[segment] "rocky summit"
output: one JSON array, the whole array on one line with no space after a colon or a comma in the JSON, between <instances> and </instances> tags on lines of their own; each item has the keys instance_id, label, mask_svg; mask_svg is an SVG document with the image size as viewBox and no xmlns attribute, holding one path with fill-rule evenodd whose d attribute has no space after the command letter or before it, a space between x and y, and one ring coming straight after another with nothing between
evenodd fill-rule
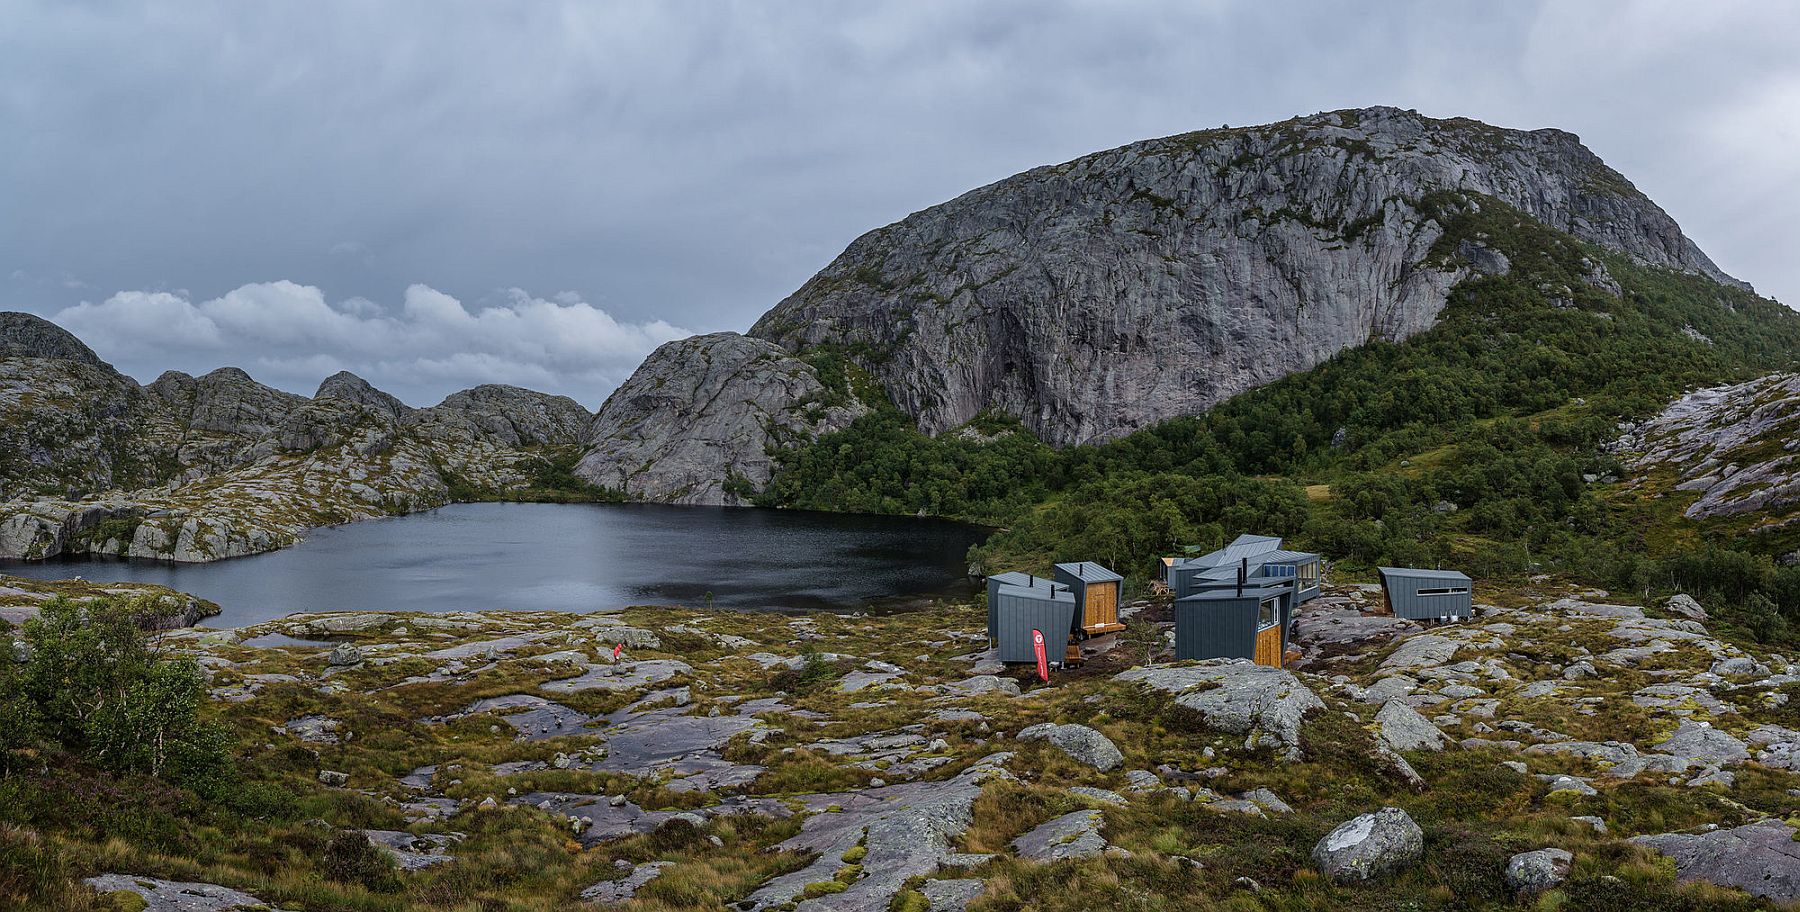
<instances>
[{"instance_id":1,"label":"rocky summit","mask_svg":"<svg viewBox=\"0 0 1800 912\"><path fill-rule=\"evenodd\" d=\"M765 480L760 448L838 427L855 410L825 411L794 358L818 351L843 353L871 377L873 388L931 435L954 430L987 412L1017 417L1029 431L1056 446L1110 440L1170 418L1188 415L1368 342L1402 340L1433 326L1459 282L1512 270L1508 257L1479 236L1449 232L1456 213L1495 205L1628 260L1733 285L1666 213L1568 133L1552 129L1524 131L1379 107L1321 114L1264 126L1217 129L1140 142L1010 177L866 234L753 326L750 341L729 332L697 337L659 351L602 411L585 476L650 499L717 503L737 500L718 480L740 476L752 489ZM700 402L662 392L673 378L679 390L755 388L758 395ZM1587 282L1617 290L1604 265L1589 262Z\"/></svg>"},{"instance_id":2,"label":"rocky summit","mask_svg":"<svg viewBox=\"0 0 1800 912\"><path fill-rule=\"evenodd\" d=\"M555 461L574 461L593 416L572 400L511 387L485 386L455 394L436 407L413 409L348 372L333 375L309 398L266 387L234 367L195 377L172 370L144 387L102 362L75 337L38 317L13 312L0 322L0 557L44 558L61 554L98 554L197 562L259 552L292 544L307 528L429 508L455 500L528 496Z\"/></svg>"}]
</instances>

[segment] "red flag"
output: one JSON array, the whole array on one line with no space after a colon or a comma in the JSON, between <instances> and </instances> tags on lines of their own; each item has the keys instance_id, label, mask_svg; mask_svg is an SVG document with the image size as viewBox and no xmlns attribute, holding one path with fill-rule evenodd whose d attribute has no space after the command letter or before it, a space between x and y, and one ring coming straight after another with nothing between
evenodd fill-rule
<instances>
[{"instance_id":1,"label":"red flag","mask_svg":"<svg viewBox=\"0 0 1800 912\"><path fill-rule=\"evenodd\" d=\"M623 643L616 643L613 651L612 656L615 661L618 659L623 647Z\"/></svg>"},{"instance_id":2,"label":"red flag","mask_svg":"<svg viewBox=\"0 0 1800 912\"><path fill-rule=\"evenodd\" d=\"M1043 682L1048 682L1049 676L1048 661L1044 637L1040 630L1034 629L1033 635L1034 648L1036 655L1038 673Z\"/></svg>"}]
</instances>

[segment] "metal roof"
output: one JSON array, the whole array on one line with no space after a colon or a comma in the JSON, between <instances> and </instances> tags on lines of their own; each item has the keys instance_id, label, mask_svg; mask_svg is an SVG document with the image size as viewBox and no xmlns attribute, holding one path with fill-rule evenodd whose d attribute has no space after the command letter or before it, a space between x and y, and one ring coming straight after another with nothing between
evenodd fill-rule
<instances>
[{"instance_id":1,"label":"metal roof","mask_svg":"<svg viewBox=\"0 0 1800 912\"><path fill-rule=\"evenodd\" d=\"M1467 582L1471 582L1470 577L1460 571L1413 568L1379 567L1378 572L1384 576L1390 575L1408 578L1449 580Z\"/></svg>"},{"instance_id":2,"label":"metal roof","mask_svg":"<svg viewBox=\"0 0 1800 912\"><path fill-rule=\"evenodd\" d=\"M1278 549L1256 556L1264 563L1280 563L1303 562L1320 559L1320 555L1315 553L1282 549ZM1257 562L1253 559L1252 564Z\"/></svg>"},{"instance_id":3,"label":"metal roof","mask_svg":"<svg viewBox=\"0 0 1800 912\"><path fill-rule=\"evenodd\" d=\"M1123 576L1103 566L1091 561L1083 561L1057 564L1056 568L1065 572L1085 582L1123 581Z\"/></svg>"},{"instance_id":4,"label":"metal roof","mask_svg":"<svg viewBox=\"0 0 1800 912\"><path fill-rule=\"evenodd\" d=\"M1006 585L1015 585L1030 586L1035 577L1025 573L1016 571L1009 571L987 576L988 581L996 581Z\"/></svg>"},{"instance_id":5,"label":"metal roof","mask_svg":"<svg viewBox=\"0 0 1800 912\"><path fill-rule=\"evenodd\" d=\"M1266 598L1280 595L1289 591L1289 586L1284 585L1266 586L1246 585L1240 593L1234 585L1213 589L1209 589L1178 599L1178 602L1221 600L1243 598Z\"/></svg>"},{"instance_id":6,"label":"metal roof","mask_svg":"<svg viewBox=\"0 0 1800 912\"><path fill-rule=\"evenodd\" d=\"M1053 583L1048 585L1032 586L1007 584L1000 587L998 594L1057 601L1073 601L1073 593L1067 585Z\"/></svg>"}]
</instances>

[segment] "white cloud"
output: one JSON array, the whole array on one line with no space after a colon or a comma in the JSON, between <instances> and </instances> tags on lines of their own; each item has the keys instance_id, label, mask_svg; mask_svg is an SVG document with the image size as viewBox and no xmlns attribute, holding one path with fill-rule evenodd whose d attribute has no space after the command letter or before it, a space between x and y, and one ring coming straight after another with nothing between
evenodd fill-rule
<instances>
[{"instance_id":1,"label":"white cloud","mask_svg":"<svg viewBox=\"0 0 1800 912\"><path fill-rule=\"evenodd\" d=\"M122 291L98 303L81 302L51 316L122 369L144 380L170 368L199 373L221 366L240 366L270 385L310 395L321 378L347 369L415 405L429 405L456 390L484 383L508 383L571 396L593 409L658 344L692 334L663 320L625 323L567 291L548 301L517 288L506 290L499 302L472 310L454 297L420 283L406 289L400 307L391 310L365 298L352 298L333 304L318 287L281 281L246 284L215 298L197 301L172 292Z\"/></svg>"}]
</instances>

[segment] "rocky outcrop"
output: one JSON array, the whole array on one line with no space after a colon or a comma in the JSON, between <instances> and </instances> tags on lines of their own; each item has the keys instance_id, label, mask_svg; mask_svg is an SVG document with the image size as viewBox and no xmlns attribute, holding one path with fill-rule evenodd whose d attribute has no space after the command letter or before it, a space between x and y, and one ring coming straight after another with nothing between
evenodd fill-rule
<instances>
[{"instance_id":1,"label":"rocky outcrop","mask_svg":"<svg viewBox=\"0 0 1800 912\"><path fill-rule=\"evenodd\" d=\"M1453 284L1474 273L1507 271L1507 259L1469 240L1449 252L1437 248L1445 219L1430 199L1496 199L1555 229L1646 262L1733 283L1680 230L1670 217L1567 132L1506 130L1463 119L1438 120L1390 107L1317 114L1262 127L1211 130L1141 142L1010 177L865 235L757 323L750 333L796 351L827 342L857 349L895 403L931 434L953 429L988 409L1016 416L1045 440L1059 445L1111 439L1170 417L1186 415L1372 340L1400 340L1433 325Z\"/></svg>"},{"instance_id":2,"label":"rocky outcrop","mask_svg":"<svg viewBox=\"0 0 1800 912\"><path fill-rule=\"evenodd\" d=\"M341 371L323 380L313 397L317 399L337 399L353 403L362 407L398 419L412 410L394 396L376 389L361 377L347 371Z\"/></svg>"},{"instance_id":3,"label":"rocky outcrop","mask_svg":"<svg viewBox=\"0 0 1800 912\"><path fill-rule=\"evenodd\" d=\"M64 331L30 315L0 315L0 359L0 556L37 559L74 552L196 562L256 553L293 544L308 528L436 507L460 496L508 496L532 487L549 457L574 461L592 416L572 400L508 387L481 387L453 395L432 409L412 409L347 371L326 379L312 399L264 386L237 368L221 368L198 377L170 370L145 387L111 369Z\"/></svg>"},{"instance_id":4,"label":"rocky outcrop","mask_svg":"<svg viewBox=\"0 0 1800 912\"><path fill-rule=\"evenodd\" d=\"M1674 490L1699 495L1684 510L1690 518L1753 516L1758 528L1785 526L1800 516L1800 459L1794 452L1794 441L1800 434L1800 374L1781 373L1742 383L1697 390L1676 400L1658 414L1633 427L1611 446L1635 472L1628 486L1641 488L1662 483L1654 477L1665 472L1675 474Z\"/></svg>"},{"instance_id":5,"label":"rocky outcrop","mask_svg":"<svg viewBox=\"0 0 1800 912\"><path fill-rule=\"evenodd\" d=\"M1207 725L1227 732L1246 736L1245 748L1273 747L1287 760L1301 759L1300 727L1308 713L1325 709L1323 701L1294 675L1284 669L1254 664L1247 660L1210 660L1191 664L1139 667L1117 675L1116 680L1133 682L1174 695L1176 704L1197 712Z\"/></svg>"},{"instance_id":6,"label":"rocky outcrop","mask_svg":"<svg viewBox=\"0 0 1800 912\"><path fill-rule=\"evenodd\" d=\"M573 399L506 385L486 384L450 395L437 406L416 412L419 423L428 426L441 422L460 422L470 434L513 447L540 445L577 445L582 444L595 416Z\"/></svg>"},{"instance_id":7,"label":"rocky outcrop","mask_svg":"<svg viewBox=\"0 0 1800 912\"><path fill-rule=\"evenodd\" d=\"M31 314L20 312L0 312L0 358L29 358L68 361L111 369L94 352L72 334L51 322Z\"/></svg>"},{"instance_id":8,"label":"rocky outcrop","mask_svg":"<svg viewBox=\"0 0 1800 912\"><path fill-rule=\"evenodd\" d=\"M1633 837L1632 841L1649 847L1671 858L1675 864L1678 878L1684 882L1699 881L1743 889L1755 895L1783 902L1800 899L1800 843L1796 843L1794 830L1779 820L1766 820L1748 825L1694 834L1674 833Z\"/></svg>"},{"instance_id":9,"label":"rocky outcrop","mask_svg":"<svg viewBox=\"0 0 1800 912\"><path fill-rule=\"evenodd\" d=\"M772 474L771 448L845 427L867 409L848 388L828 389L815 368L771 342L730 333L716 333L668 343L658 348L600 409L589 436L591 448L575 470L581 477L643 500L692 504L732 504L765 485Z\"/></svg>"}]
</instances>

